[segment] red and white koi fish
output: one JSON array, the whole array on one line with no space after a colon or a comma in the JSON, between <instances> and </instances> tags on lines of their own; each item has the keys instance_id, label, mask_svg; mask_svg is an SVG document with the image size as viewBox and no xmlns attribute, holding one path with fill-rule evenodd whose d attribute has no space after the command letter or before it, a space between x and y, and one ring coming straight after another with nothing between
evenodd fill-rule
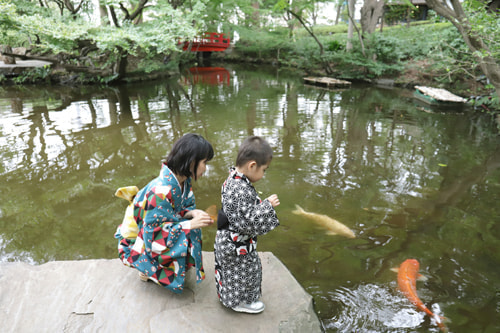
<instances>
[{"instance_id":1,"label":"red and white koi fish","mask_svg":"<svg viewBox=\"0 0 500 333\"><path fill-rule=\"evenodd\" d=\"M399 268L393 268L392 270L398 273L397 279L399 288L401 291L409 300L412 303L420 310L424 312L432 318L434 319L437 325L442 332L449 332L442 320L446 319L435 314L425 306L418 296L416 288L416 279L425 280L424 276L418 273L419 269L419 262L415 259L407 259L401 264Z\"/></svg>"}]
</instances>

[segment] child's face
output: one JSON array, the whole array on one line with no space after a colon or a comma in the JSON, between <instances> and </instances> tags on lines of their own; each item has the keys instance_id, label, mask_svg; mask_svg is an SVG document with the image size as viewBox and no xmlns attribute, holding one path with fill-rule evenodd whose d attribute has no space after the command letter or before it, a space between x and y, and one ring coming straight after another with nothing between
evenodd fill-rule
<instances>
[{"instance_id":1,"label":"child's face","mask_svg":"<svg viewBox=\"0 0 500 333\"><path fill-rule=\"evenodd\" d=\"M258 167L256 162L255 161L251 161L248 168L248 174L246 174L247 178L253 183L258 181L258 180L262 179L265 173L266 169L270 166L270 162L264 165L259 166Z\"/></svg>"},{"instance_id":2,"label":"child's face","mask_svg":"<svg viewBox=\"0 0 500 333\"><path fill-rule=\"evenodd\" d=\"M206 171L206 167L207 159L205 159L200 161L199 161L196 174L196 179L199 179L204 173ZM194 161L192 164L191 170L191 174L193 174L194 168Z\"/></svg>"}]
</instances>

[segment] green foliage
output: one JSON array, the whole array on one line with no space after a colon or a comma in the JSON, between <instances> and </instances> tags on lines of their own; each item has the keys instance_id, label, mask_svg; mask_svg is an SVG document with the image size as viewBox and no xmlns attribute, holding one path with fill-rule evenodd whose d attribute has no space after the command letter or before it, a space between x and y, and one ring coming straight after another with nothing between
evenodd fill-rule
<instances>
[{"instance_id":1,"label":"green foliage","mask_svg":"<svg viewBox=\"0 0 500 333\"><path fill-rule=\"evenodd\" d=\"M493 94L485 96L481 96L471 101L471 104L476 108L487 113L494 114L494 110L500 110L500 100L499 96L495 93L493 93ZM494 87L489 87L492 88ZM499 125L500 127L500 122Z\"/></svg>"},{"instance_id":2,"label":"green foliage","mask_svg":"<svg viewBox=\"0 0 500 333\"><path fill-rule=\"evenodd\" d=\"M312 29L313 31L316 36L326 36L336 34L340 34L347 33L348 27L348 25L344 23L339 23L341 24L333 25L321 25L313 26ZM308 37L309 34L305 29L301 28L296 32L296 36L299 37Z\"/></svg>"},{"instance_id":3,"label":"green foliage","mask_svg":"<svg viewBox=\"0 0 500 333\"><path fill-rule=\"evenodd\" d=\"M286 30L279 30L271 32L237 29L241 39L236 46L237 51L254 57L263 58L267 57L274 58L279 47L281 55L279 59L282 65L288 65L301 68L311 72L320 69L323 63L331 63L337 74L343 77L360 79L367 78L375 78L379 76L394 75L403 69L402 59L407 56L404 50L405 45L401 45L401 41L389 35L373 34L365 40L366 56L362 55L360 44L357 40L353 40L354 51L350 53L343 51L346 44L346 33L339 33L317 36L324 47L324 54L321 56L319 46L309 34L297 33L294 39L287 37Z\"/></svg>"},{"instance_id":4,"label":"green foliage","mask_svg":"<svg viewBox=\"0 0 500 333\"><path fill-rule=\"evenodd\" d=\"M13 81L15 84L19 84L32 83L39 82L48 79L51 71L49 66L45 66L43 67L39 67L32 70L22 72L22 74L15 78Z\"/></svg>"},{"instance_id":5,"label":"green foliage","mask_svg":"<svg viewBox=\"0 0 500 333\"><path fill-rule=\"evenodd\" d=\"M89 38L88 31L91 27L88 22L80 19L74 19L69 17L52 15L48 10L46 15L37 14L28 16L26 15L20 16L18 22L19 32L29 36L37 36L40 42L36 46L43 50L56 54L62 52L71 53L76 47L78 41Z\"/></svg>"},{"instance_id":6,"label":"green foliage","mask_svg":"<svg viewBox=\"0 0 500 333\"><path fill-rule=\"evenodd\" d=\"M490 12L486 10L484 1L474 0L468 0L463 3L464 10L467 12L469 21L471 24L472 33L478 35L488 47L488 53L483 50L484 54L481 56L492 56L493 58L500 59L500 20L498 12Z\"/></svg>"},{"instance_id":7,"label":"green foliage","mask_svg":"<svg viewBox=\"0 0 500 333\"><path fill-rule=\"evenodd\" d=\"M256 30L244 28L239 28L238 32L240 39L235 45L235 50L240 53L244 53L246 56L258 58L278 58L278 52L281 53L287 54L292 51L294 47L292 42L287 35L287 30L281 29L270 32L260 30Z\"/></svg>"},{"instance_id":8,"label":"green foliage","mask_svg":"<svg viewBox=\"0 0 500 333\"><path fill-rule=\"evenodd\" d=\"M331 52L336 52L341 50L344 49L344 45L340 43L340 42L336 40L333 40L328 42L326 49Z\"/></svg>"},{"instance_id":9,"label":"green foliage","mask_svg":"<svg viewBox=\"0 0 500 333\"><path fill-rule=\"evenodd\" d=\"M125 19L123 11L117 10L120 27L116 27L112 25L96 26L95 22L89 20L86 12L78 16L70 15L67 10L61 15L60 11L53 8L39 7L36 2L15 1L7 4L1 3L0 25L4 28L0 36L5 40L9 33L26 36L37 42L34 46L41 52L49 52L53 54L63 53L69 55L78 56L80 51L78 43L85 40L92 41L99 49L95 55L109 54L110 60L109 65L119 56L123 54L136 54L140 51L144 53L146 57L152 57L158 54L178 51L178 41L191 39L198 34L202 27L201 23L192 23L198 22L204 11L204 1L192 1L190 8L173 9L167 0L161 0L144 8L143 17L147 17L142 24L135 24ZM107 1L107 5L117 5L121 2L113 1ZM9 42L13 47L19 46L19 40L15 46L11 38Z\"/></svg>"},{"instance_id":10,"label":"green foliage","mask_svg":"<svg viewBox=\"0 0 500 333\"><path fill-rule=\"evenodd\" d=\"M372 58L366 57L362 54L359 47L355 47L353 51L346 53L334 54L331 59L335 62L335 68L344 78L359 79L372 79L385 76L393 76L400 72L403 68L403 65L399 63L386 63L374 60Z\"/></svg>"},{"instance_id":11,"label":"green foliage","mask_svg":"<svg viewBox=\"0 0 500 333\"><path fill-rule=\"evenodd\" d=\"M459 81L466 77L473 78L477 75L479 75L477 63L455 27L448 25L449 26L439 32L439 42L433 43L428 55L429 59L433 60L434 66L434 72L438 81L443 82L448 82Z\"/></svg>"},{"instance_id":12,"label":"green foliage","mask_svg":"<svg viewBox=\"0 0 500 333\"><path fill-rule=\"evenodd\" d=\"M435 50L436 46L442 42L442 35L453 26L449 23L441 23L431 24L428 20L425 24L408 27L396 26L384 29L383 33L377 32L374 33L397 41L400 50L403 54L401 58L402 60L426 58Z\"/></svg>"},{"instance_id":13,"label":"green foliage","mask_svg":"<svg viewBox=\"0 0 500 333\"><path fill-rule=\"evenodd\" d=\"M407 17L408 13L408 8L410 8L406 5L402 4L403 5L393 5L387 6L387 9L384 14L384 21L388 23L389 24L396 24L396 23L405 21Z\"/></svg>"},{"instance_id":14,"label":"green foliage","mask_svg":"<svg viewBox=\"0 0 500 333\"><path fill-rule=\"evenodd\" d=\"M373 33L368 36L365 41L365 46L367 50L367 57L370 58L375 59L380 62L387 63L396 63L400 61L404 56L403 49L401 48L401 44L399 40L391 36L380 34Z\"/></svg>"},{"instance_id":15,"label":"green foliage","mask_svg":"<svg viewBox=\"0 0 500 333\"><path fill-rule=\"evenodd\" d=\"M384 22L390 25L401 23L408 23L408 15L411 23L419 23L414 21L423 19L424 9L420 7L412 5L408 2L409 3L395 4L391 4L386 6L386 10L384 13ZM430 9L427 13L427 19L435 18L435 12Z\"/></svg>"}]
</instances>

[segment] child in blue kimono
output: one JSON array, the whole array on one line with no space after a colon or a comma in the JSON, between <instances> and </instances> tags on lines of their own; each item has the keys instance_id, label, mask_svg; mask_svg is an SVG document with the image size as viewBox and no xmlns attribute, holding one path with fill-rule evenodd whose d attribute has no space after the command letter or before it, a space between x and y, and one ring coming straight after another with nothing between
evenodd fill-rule
<instances>
[{"instance_id":1,"label":"child in blue kimono","mask_svg":"<svg viewBox=\"0 0 500 333\"><path fill-rule=\"evenodd\" d=\"M214 152L211 144L199 135L190 133L183 136L175 142L169 154L162 165L159 176L152 181L134 195L133 187L123 188L117 191L118 196L126 197L131 201L123 222L118 228L115 237L119 240L118 249L120 258L125 265L138 269L140 278L144 281L150 280L176 293L182 292L185 283L186 271L191 267L195 268L196 279L199 284L205 277L202 259L202 240L201 227L211 226L214 222L208 213L196 208L194 195L192 190L191 179L197 180L206 171L206 163L213 158ZM124 193L128 195L118 195Z\"/></svg>"},{"instance_id":2,"label":"child in blue kimono","mask_svg":"<svg viewBox=\"0 0 500 333\"><path fill-rule=\"evenodd\" d=\"M229 169L229 176L223 184L221 193L222 209L219 213L218 220L218 228L214 245L215 261L215 277L218 296L223 305L238 312L259 313L263 311L265 307L264 303L259 300L261 296L262 270L260 259L256 250L258 235L264 235L280 224L274 209L279 203L278 195L274 194L264 200L260 199L253 184L262 178L272 159L272 149L265 140L257 136L253 136L246 139L240 146L236 161L236 166Z\"/></svg>"}]
</instances>

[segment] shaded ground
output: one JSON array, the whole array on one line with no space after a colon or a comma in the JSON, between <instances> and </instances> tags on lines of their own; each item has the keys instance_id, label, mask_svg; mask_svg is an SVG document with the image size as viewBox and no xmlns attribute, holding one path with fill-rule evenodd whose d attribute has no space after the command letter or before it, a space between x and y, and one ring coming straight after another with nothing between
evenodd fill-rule
<instances>
[{"instance_id":1,"label":"shaded ground","mask_svg":"<svg viewBox=\"0 0 500 333\"><path fill-rule=\"evenodd\" d=\"M458 95L466 98L470 96L488 95L492 92L484 89L484 84L472 77L464 75L460 81L448 79L445 79L445 73L438 73L433 67L433 65L428 59L408 63L404 71L396 78L396 82L398 85L411 87L415 85L418 85L444 88Z\"/></svg>"}]
</instances>

